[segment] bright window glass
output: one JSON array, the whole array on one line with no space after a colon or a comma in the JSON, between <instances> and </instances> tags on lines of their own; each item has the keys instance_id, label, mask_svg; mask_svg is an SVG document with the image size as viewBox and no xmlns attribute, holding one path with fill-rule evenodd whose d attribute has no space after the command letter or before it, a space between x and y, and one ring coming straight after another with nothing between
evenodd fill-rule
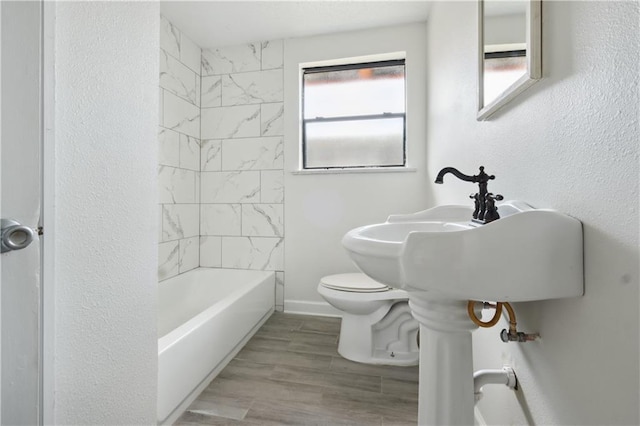
<instances>
[{"instance_id":1,"label":"bright window glass","mask_svg":"<svg viewBox=\"0 0 640 426\"><path fill-rule=\"evenodd\" d=\"M304 169L404 166L406 161L405 148L405 71L404 60L315 68L303 69L303 165Z\"/></svg>"},{"instance_id":2,"label":"bright window glass","mask_svg":"<svg viewBox=\"0 0 640 426\"><path fill-rule=\"evenodd\" d=\"M508 88L522 77L526 73L527 59L523 50L522 54L517 53L513 54L510 52L498 52L489 55L485 54L484 69L484 93L483 93L485 105L487 105L493 101Z\"/></svg>"}]
</instances>

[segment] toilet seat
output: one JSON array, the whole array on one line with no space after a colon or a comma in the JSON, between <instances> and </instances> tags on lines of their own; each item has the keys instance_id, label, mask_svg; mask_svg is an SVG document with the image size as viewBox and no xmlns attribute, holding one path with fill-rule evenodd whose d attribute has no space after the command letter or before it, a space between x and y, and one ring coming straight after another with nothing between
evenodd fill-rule
<instances>
[{"instance_id":1,"label":"toilet seat","mask_svg":"<svg viewBox=\"0 0 640 426\"><path fill-rule=\"evenodd\" d=\"M368 293L385 292L390 290L389 287L372 279L364 274L360 273L346 273L326 276L321 279L320 282L322 286L330 289L347 292L362 293Z\"/></svg>"}]
</instances>

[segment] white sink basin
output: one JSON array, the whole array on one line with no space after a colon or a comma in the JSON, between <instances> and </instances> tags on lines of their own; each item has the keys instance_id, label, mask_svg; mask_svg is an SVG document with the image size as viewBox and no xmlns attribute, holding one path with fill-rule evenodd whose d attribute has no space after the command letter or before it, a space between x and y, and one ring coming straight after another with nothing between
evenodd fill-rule
<instances>
[{"instance_id":1,"label":"white sink basin","mask_svg":"<svg viewBox=\"0 0 640 426\"><path fill-rule=\"evenodd\" d=\"M420 339L419 425L474 425L474 396L472 342L471 332L478 327L468 317L467 300L508 302L513 301L529 301L579 296L583 294L583 260L582 225L578 220L551 210L535 209L523 202L511 201L498 205L499 219L486 224L471 223L472 208L464 206L442 206L409 215L390 216L385 223L360 227L347 233L342 242L354 261L365 274L390 286L407 290L412 314L420 323Z\"/></svg>"},{"instance_id":2,"label":"white sink basin","mask_svg":"<svg viewBox=\"0 0 640 426\"><path fill-rule=\"evenodd\" d=\"M523 202L509 201L498 205L501 218L488 224L471 223L472 208L464 206L441 206L414 214L390 216L385 223L359 227L347 233L342 241L350 256L365 274L392 287L413 291L432 291L454 300L529 301L581 296L583 292L583 250L581 221L552 210L535 209Z\"/></svg>"}]
</instances>

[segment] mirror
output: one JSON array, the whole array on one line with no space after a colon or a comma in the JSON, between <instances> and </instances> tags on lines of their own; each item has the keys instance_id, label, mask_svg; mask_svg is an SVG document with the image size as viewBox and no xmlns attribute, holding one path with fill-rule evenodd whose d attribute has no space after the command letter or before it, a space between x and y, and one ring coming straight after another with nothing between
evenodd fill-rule
<instances>
[{"instance_id":1,"label":"mirror","mask_svg":"<svg viewBox=\"0 0 640 426\"><path fill-rule=\"evenodd\" d=\"M485 120L541 78L541 0L478 0L478 53L478 120Z\"/></svg>"}]
</instances>

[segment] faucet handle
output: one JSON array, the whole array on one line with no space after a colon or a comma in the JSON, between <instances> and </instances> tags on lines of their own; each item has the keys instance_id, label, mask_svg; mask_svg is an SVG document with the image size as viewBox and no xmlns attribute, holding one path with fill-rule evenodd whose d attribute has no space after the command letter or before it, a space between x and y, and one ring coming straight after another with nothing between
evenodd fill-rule
<instances>
[{"instance_id":1,"label":"faucet handle","mask_svg":"<svg viewBox=\"0 0 640 426\"><path fill-rule=\"evenodd\" d=\"M480 197L479 193L473 193L469 195L469 199L470 198L474 200L474 210L472 214L472 218L474 219L478 219L478 217L480 210Z\"/></svg>"},{"instance_id":2,"label":"faucet handle","mask_svg":"<svg viewBox=\"0 0 640 426\"><path fill-rule=\"evenodd\" d=\"M503 195L498 194L494 195L493 193L487 193L485 196L485 201L486 211L483 217L485 223L489 223L500 218L498 211L497 211L499 207L495 206L495 201L500 201L504 199Z\"/></svg>"}]
</instances>

